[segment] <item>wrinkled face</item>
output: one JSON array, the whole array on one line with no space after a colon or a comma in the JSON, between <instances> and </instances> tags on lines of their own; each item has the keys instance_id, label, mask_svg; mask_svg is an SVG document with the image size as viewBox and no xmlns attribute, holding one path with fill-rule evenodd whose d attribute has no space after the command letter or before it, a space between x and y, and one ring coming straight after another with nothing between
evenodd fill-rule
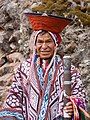
<instances>
[{"instance_id":1,"label":"wrinkled face","mask_svg":"<svg viewBox=\"0 0 90 120\"><path fill-rule=\"evenodd\" d=\"M56 46L52 38L49 33L44 33L46 34L39 34L37 38L36 44L36 48L37 52L41 59L48 59L52 57L54 53L55 48Z\"/></svg>"}]
</instances>

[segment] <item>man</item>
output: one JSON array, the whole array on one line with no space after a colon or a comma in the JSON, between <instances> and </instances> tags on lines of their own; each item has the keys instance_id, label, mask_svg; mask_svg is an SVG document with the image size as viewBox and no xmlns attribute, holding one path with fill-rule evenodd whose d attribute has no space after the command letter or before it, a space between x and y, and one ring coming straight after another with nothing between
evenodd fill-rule
<instances>
[{"instance_id":1,"label":"man","mask_svg":"<svg viewBox=\"0 0 90 120\"><path fill-rule=\"evenodd\" d=\"M60 44L61 40L61 38L58 33L59 33L63 30L66 25L70 23L70 20L65 18L60 18L49 16L43 16L35 14L29 14L29 19L32 25L34 37L34 47L33 54L30 59L27 60L22 63L18 68L16 73L15 74L12 86L11 87L9 94L3 106L3 110L1 110L0 114L0 118L4 119L5 120L11 120L13 119L20 120L62 120L63 118L63 110L65 110L68 114L69 118L73 119L73 113L74 109L73 105L71 101L67 103L65 107L64 106L63 97L64 99L63 79L64 81L63 75L64 71L63 67L63 63L59 55L56 54L58 44ZM79 107L85 109L86 105L85 103L86 101L86 95L82 83L80 79L80 75L73 65L72 67L71 65L71 81L72 95L74 99L75 104ZM57 24L58 21L58 26Z\"/></svg>"}]
</instances>

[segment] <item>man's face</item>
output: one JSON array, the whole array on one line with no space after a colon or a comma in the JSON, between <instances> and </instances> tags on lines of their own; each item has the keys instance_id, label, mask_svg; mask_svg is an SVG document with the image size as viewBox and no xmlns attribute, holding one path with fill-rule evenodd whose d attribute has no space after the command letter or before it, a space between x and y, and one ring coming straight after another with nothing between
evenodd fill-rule
<instances>
[{"instance_id":1,"label":"man's face","mask_svg":"<svg viewBox=\"0 0 90 120\"><path fill-rule=\"evenodd\" d=\"M37 52L41 59L48 59L52 57L54 53L55 47L56 47L54 42L52 38L49 34L50 33L44 33L46 34L41 35L43 34L39 34L37 38L36 44L36 48Z\"/></svg>"}]
</instances>

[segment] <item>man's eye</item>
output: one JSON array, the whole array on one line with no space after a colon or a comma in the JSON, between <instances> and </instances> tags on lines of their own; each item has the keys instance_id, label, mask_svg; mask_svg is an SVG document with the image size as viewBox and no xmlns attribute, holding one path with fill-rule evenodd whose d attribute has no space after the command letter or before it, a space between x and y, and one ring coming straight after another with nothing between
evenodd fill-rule
<instances>
[{"instance_id":1,"label":"man's eye","mask_svg":"<svg viewBox=\"0 0 90 120\"><path fill-rule=\"evenodd\" d=\"M46 42L48 43L53 42L50 40L48 41Z\"/></svg>"},{"instance_id":2,"label":"man's eye","mask_svg":"<svg viewBox=\"0 0 90 120\"><path fill-rule=\"evenodd\" d=\"M43 43L43 41L39 40L38 39L37 43Z\"/></svg>"}]
</instances>

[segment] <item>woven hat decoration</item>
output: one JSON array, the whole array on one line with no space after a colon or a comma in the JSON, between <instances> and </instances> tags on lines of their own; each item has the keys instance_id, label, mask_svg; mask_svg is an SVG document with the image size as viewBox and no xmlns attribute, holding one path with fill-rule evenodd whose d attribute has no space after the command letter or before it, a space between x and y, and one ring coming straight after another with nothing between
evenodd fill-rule
<instances>
[{"instance_id":1,"label":"woven hat decoration","mask_svg":"<svg viewBox=\"0 0 90 120\"><path fill-rule=\"evenodd\" d=\"M41 15L43 14L31 13L26 13L27 17L28 16L30 23L30 24L32 27L32 29L37 31L38 30L44 30L49 31L53 33L61 33L63 30L72 20L64 17L61 17L49 15L43 15L45 14Z\"/></svg>"}]
</instances>

